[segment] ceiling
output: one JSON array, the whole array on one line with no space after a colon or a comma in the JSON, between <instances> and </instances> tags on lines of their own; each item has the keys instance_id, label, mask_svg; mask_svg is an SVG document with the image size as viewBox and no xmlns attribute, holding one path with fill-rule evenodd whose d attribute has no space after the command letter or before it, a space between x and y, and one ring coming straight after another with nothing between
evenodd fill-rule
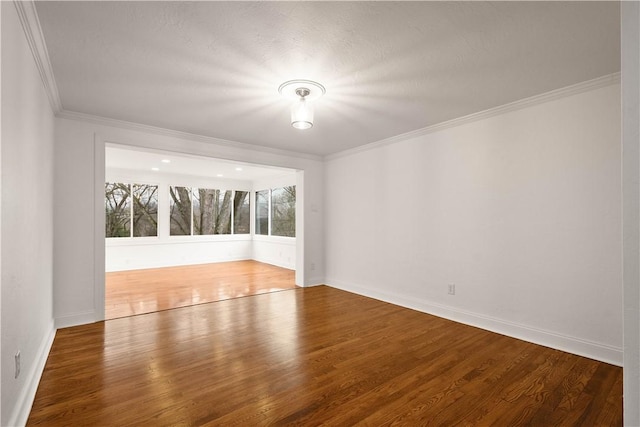
<instances>
[{"instance_id":1,"label":"ceiling","mask_svg":"<svg viewBox=\"0 0 640 427\"><path fill-rule=\"evenodd\" d=\"M268 166L261 166L198 156L153 150L133 149L129 147L108 145L105 149L105 164L107 169L116 169L152 173L162 173L212 178L220 180L232 180L251 181L294 174L295 170Z\"/></svg>"},{"instance_id":2,"label":"ceiling","mask_svg":"<svg viewBox=\"0 0 640 427\"><path fill-rule=\"evenodd\" d=\"M267 147L323 156L370 143L611 73L620 71L620 21L619 2L140 2L37 2L37 10L64 110ZM289 125L289 102L278 95L278 85L289 79L312 79L326 86L326 95L315 102L315 126L303 132Z\"/></svg>"}]
</instances>

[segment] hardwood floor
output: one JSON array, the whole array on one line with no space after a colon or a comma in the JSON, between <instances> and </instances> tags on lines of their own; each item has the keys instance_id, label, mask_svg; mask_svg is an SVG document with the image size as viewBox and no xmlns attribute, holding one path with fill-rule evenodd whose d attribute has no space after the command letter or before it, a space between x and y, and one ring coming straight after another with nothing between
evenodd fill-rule
<instances>
[{"instance_id":1,"label":"hardwood floor","mask_svg":"<svg viewBox=\"0 0 640 427\"><path fill-rule=\"evenodd\" d=\"M59 330L55 338L27 425L66 426L126 426L213 425L236 426L278 425L360 425L513 426L622 426L622 368L510 338L325 286L317 286L221 301Z\"/></svg>"},{"instance_id":2,"label":"hardwood floor","mask_svg":"<svg viewBox=\"0 0 640 427\"><path fill-rule=\"evenodd\" d=\"M295 288L295 271L251 260L127 271L107 273L105 283L105 319L111 319L203 303Z\"/></svg>"}]
</instances>

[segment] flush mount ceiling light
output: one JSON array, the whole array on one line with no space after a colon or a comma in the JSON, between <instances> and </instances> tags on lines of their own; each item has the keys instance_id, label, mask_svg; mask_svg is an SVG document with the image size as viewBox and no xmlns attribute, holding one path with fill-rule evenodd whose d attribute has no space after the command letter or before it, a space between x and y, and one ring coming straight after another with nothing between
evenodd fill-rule
<instances>
[{"instance_id":1,"label":"flush mount ceiling light","mask_svg":"<svg viewBox=\"0 0 640 427\"><path fill-rule=\"evenodd\" d=\"M291 110L291 125L297 129L310 129L313 125L313 106L311 102L323 96L326 92L325 87L316 82L308 80L291 80L281 84L278 90L280 94L289 99L294 100Z\"/></svg>"}]
</instances>

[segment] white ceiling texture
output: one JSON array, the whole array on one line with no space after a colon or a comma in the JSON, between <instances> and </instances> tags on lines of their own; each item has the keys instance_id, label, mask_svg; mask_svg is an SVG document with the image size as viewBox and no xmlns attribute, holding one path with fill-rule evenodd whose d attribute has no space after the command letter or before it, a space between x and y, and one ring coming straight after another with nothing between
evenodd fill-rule
<instances>
[{"instance_id":1,"label":"white ceiling texture","mask_svg":"<svg viewBox=\"0 0 640 427\"><path fill-rule=\"evenodd\" d=\"M126 2L43 2L36 3L63 109L67 112L76 112L261 146L323 156L370 143L611 73L620 71L619 4L615 2ZM278 85L289 79L312 79L326 86L326 95L315 103L315 127L305 131L293 129L289 122L289 102L278 94Z\"/></svg>"}]
</instances>

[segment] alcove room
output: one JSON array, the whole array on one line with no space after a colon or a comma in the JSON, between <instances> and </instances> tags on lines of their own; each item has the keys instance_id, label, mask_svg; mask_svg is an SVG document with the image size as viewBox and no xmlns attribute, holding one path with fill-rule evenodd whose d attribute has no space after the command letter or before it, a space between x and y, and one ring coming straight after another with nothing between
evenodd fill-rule
<instances>
[{"instance_id":1,"label":"alcove room","mask_svg":"<svg viewBox=\"0 0 640 427\"><path fill-rule=\"evenodd\" d=\"M262 166L176 153L136 149L132 147L112 144L105 147L105 320L257 294L295 288L296 242L296 171L284 168Z\"/></svg>"}]
</instances>

